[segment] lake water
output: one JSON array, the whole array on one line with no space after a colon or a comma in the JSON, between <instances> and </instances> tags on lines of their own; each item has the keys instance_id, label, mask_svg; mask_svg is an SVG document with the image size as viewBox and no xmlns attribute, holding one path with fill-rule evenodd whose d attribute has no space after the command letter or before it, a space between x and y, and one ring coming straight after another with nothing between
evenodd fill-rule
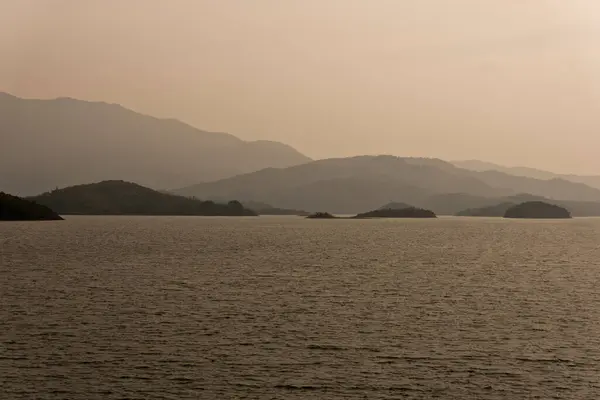
<instances>
[{"instance_id":1,"label":"lake water","mask_svg":"<svg viewBox=\"0 0 600 400\"><path fill-rule=\"evenodd\" d=\"M308 220L292 217L231 218L105 217L73 217L61 222L0 223L0 399L300 399L600 399L600 219L576 219L569 221L508 221L500 219L441 218L436 220Z\"/></svg>"}]
</instances>

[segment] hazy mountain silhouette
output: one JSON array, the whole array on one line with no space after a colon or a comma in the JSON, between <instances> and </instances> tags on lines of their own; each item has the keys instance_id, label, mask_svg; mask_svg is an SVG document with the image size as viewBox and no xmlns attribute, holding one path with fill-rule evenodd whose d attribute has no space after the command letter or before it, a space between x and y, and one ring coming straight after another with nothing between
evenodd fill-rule
<instances>
[{"instance_id":1,"label":"hazy mountain silhouette","mask_svg":"<svg viewBox=\"0 0 600 400\"><path fill-rule=\"evenodd\" d=\"M507 190L513 193L527 193L554 199L559 199L583 201L600 201L599 197L600 189L580 182L576 182L559 176L555 176L547 179L537 178L513 174L504 171L484 169L480 171L458 167L450 162L434 159L408 159L423 164L435 166L446 171L474 177L499 190Z\"/></svg>"},{"instance_id":2,"label":"hazy mountain silhouette","mask_svg":"<svg viewBox=\"0 0 600 400\"><path fill-rule=\"evenodd\" d=\"M339 213L355 213L375 209L386 203L397 200L413 205L434 192L466 191L482 195L503 193L472 177L445 173L438 168L425 165L415 165L401 158L390 156L359 156L359 157L319 160L310 163L282 169L272 168L219 181L196 185L175 191L176 193L214 199L237 198L244 200L264 201L277 207L300 209L310 211L327 209Z\"/></svg>"},{"instance_id":3,"label":"hazy mountain silhouette","mask_svg":"<svg viewBox=\"0 0 600 400\"><path fill-rule=\"evenodd\" d=\"M499 203L498 199L523 193L554 199L584 201L600 201L600 190L581 184L559 179L541 180L516 176L494 171L480 172L463 169L441 160L417 158L402 158L390 156L360 156L349 158L320 160L305 164L281 169L271 168L222 180L190 186L174 191L181 194L218 199L236 198L242 201L263 201L278 207L301 209L309 211L326 210L337 213L355 213L375 209L391 201L401 202L433 210L436 214L453 214L467 208L483 207Z\"/></svg>"},{"instance_id":4,"label":"hazy mountain silhouette","mask_svg":"<svg viewBox=\"0 0 600 400\"><path fill-rule=\"evenodd\" d=\"M156 215L221 216L251 216L256 215L253 211L246 208L240 203L235 200L220 204L210 201L202 201L175 195L162 193L134 183L129 182L112 180L90 184L78 185L52 191L27 199L51 208L61 214L110 215Z\"/></svg>"},{"instance_id":5,"label":"hazy mountain silhouette","mask_svg":"<svg viewBox=\"0 0 600 400\"><path fill-rule=\"evenodd\" d=\"M288 145L267 141L245 142L229 134L202 131L177 120L156 118L131 111L119 105L62 98L51 100L36 100L22 99L0 92L0 132L1 136L0 157L0 190L22 195L32 195L55 188L117 178L135 182L157 189L168 189L228 177L269 167L285 167L311 161Z\"/></svg>"},{"instance_id":6,"label":"hazy mountain silhouette","mask_svg":"<svg viewBox=\"0 0 600 400\"><path fill-rule=\"evenodd\" d=\"M558 179L562 179L578 183L582 183L595 188L600 189L600 176L590 175L560 174L533 168L527 167L508 167L488 162L476 160L466 160L464 161L453 161L452 163L456 166L462 168L480 172L487 171L498 171L517 176L527 177L545 180Z\"/></svg>"}]
</instances>

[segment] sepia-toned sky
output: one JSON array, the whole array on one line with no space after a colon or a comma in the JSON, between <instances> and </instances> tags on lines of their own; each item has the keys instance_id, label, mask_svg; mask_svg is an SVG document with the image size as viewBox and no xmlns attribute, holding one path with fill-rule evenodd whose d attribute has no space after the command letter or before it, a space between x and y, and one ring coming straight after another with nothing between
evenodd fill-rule
<instances>
[{"instance_id":1,"label":"sepia-toned sky","mask_svg":"<svg viewBox=\"0 0 600 400\"><path fill-rule=\"evenodd\" d=\"M66 97L113 102L154 116L178 118L201 129L230 132L244 139L266 139L282 141L315 158L364 154L386 154L439 157L446 159L480 159L510 165L526 165L563 172L600 173L600 0L125 0L0 0L0 89L22 97L48 98Z\"/></svg>"}]
</instances>

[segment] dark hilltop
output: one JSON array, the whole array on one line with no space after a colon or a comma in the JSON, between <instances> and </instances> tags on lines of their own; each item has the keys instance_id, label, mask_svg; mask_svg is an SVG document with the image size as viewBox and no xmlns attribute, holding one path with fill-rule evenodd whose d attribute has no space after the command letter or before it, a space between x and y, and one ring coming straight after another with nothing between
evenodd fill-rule
<instances>
[{"instance_id":1,"label":"dark hilltop","mask_svg":"<svg viewBox=\"0 0 600 400\"><path fill-rule=\"evenodd\" d=\"M25 199L2 192L0 192L0 220L9 221L23 221L46 220L63 220L56 212L45 206Z\"/></svg>"},{"instance_id":2,"label":"dark hilltop","mask_svg":"<svg viewBox=\"0 0 600 400\"><path fill-rule=\"evenodd\" d=\"M506 212L504 216L506 218L520 218L543 219L568 219L572 217L568 210L559 206L540 201L532 201L523 203L510 207Z\"/></svg>"},{"instance_id":3,"label":"dark hilltop","mask_svg":"<svg viewBox=\"0 0 600 400\"><path fill-rule=\"evenodd\" d=\"M352 218L358 219L375 218L437 218L436 214L432 211L424 209L413 207L407 207L409 208L397 209L379 209L359 214Z\"/></svg>"},{"instance_id":4,"label":"dark hilltop","mask_svg":"<svg viewBox=\"0 0 600 400\"><path fill-rule=\"evenodd\" d=\"M213 216L256 216L255 212L246 208L238 201L233 201L223 204L159 192L130 182L112 180L92 184L80 185L55 190L30 198L40 204L50 207L62 214L103 215L162 215Z\"/></svg>"}]
</instances>

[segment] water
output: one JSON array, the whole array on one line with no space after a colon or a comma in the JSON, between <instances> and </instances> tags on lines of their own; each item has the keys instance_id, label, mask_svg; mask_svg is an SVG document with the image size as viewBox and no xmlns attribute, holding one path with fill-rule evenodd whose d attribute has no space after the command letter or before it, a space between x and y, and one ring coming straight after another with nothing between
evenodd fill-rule
<instances>
[{"instance_id":1,"label":"water","mask_svg":"<svg viewBox=\"0 0 600 400\"><path fill-rule=\"evenodd\" d=\"M376 220L306 220L292 217L228 218L73 217L61 222L0 223L0 398L5 399L407 399L598 399L600 388L600 219L577 219L570 221L505 221L500 219Z\"/></svg>"}]
</instances>

